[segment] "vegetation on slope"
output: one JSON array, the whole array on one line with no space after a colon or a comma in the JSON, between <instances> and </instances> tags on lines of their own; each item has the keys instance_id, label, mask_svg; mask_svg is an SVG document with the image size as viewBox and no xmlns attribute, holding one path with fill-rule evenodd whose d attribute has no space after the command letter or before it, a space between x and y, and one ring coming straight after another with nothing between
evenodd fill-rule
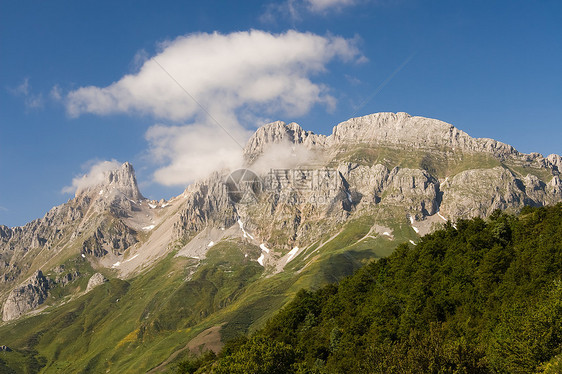
<instances>
[{"instance_id":1,"label":"vegetation on slope","mask_svg":"<svg viewBox=\"0 0 562 374\"><path fill-rule=\"evenodd\" d=\"M184 361L178 367L178 372L247 373L516 373L542 372L555 373L562 371L562 204L545 208L525 208L518 217L497 212L487 221L480 219L464 220L424 237L416 246L402 245L389 257L370 263L339 283L326 286L316 291L302 291L261 330L248 337L240 337L227 344L217 358L210 353L197 359Z\"/></svg>"}]
</instances>

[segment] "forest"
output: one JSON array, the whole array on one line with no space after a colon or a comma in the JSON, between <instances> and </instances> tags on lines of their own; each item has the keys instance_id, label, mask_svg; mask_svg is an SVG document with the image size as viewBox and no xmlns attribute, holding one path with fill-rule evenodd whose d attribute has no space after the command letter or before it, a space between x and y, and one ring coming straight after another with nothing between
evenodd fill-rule
<instances>
[{"instance_id":1,"label":"forest","mask_svg":"<svg viewBox=\"0 0 562 374\"><path fill-rule=\"evenodd\" d=\"M486 220L479 218L449 222L441 229L422 238L417 245L401 244L389 257L370 262L337 284L330 284L316 290L300 290L294 299L259 330L248 336L240 336L228 342L218 354L210 352L179 362L177 373L398 373L561 373L562 366L562 202L555 206L534 208L526 207L516 216L497 211Z\"/></svg>"}]
</instances>

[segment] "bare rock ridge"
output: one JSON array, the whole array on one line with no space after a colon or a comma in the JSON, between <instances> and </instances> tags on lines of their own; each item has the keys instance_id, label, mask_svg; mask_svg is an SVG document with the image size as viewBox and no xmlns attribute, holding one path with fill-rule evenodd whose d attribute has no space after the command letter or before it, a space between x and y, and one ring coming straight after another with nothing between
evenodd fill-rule
<instances>
[{"instance_id":1,"label":"bare rock ridge","mask_svg":"<svg viewBox=\"0 0 562 374\"><path fill-rule=\"evenodd\" d=\"M344 146L355 146L363 144L371 146L386 146L401 149L405 148L444 152L487 153L500 160L512 158L521 162L532 163L549 168L557 172L562 172L562 159L560 155L553 154L545 157L537 153L522 154L510 145L488 138L472 138L466 133L445 122L424 117L412 116L406 113L377 113L347 120L334 127L331 135L327 136L314 134L310 131L305 131L295 123L287 125L280 121L275 122L265 125L258 129L248 142L244 151L247 160L251 163L263 153L267 144L278 143L288 141L293 144L301 144L311 149L333 149Z\"/></svg>"}]
</instances>

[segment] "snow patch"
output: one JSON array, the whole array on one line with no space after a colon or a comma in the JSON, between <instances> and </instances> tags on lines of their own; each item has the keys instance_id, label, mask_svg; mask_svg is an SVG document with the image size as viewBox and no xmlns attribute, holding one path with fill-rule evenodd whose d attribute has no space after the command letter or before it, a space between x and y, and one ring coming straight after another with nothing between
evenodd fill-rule
<instances>
[{"instance_id":1,"label":"snow patch","mask_svg":"<svg viewBox=\"0 0 562 374\"><path fill-rule=\"evenodd\" d=\"M385 231L386 232L384 232L381 234L389 237L392 235L390 233Z\"/></svg>"},{"instance_id":2,"label":"snow patch","mask_svg":"<svg viewBox=\"0 0 562 374\"><path fill-rule=\"evenodd\" d=\"M353 203L352 197L350 193L347 191L346 192L347 198L350 203Z\"/></svg>"},{"instance_id":3,"label":"snow patch","mask_svg":"<svg viewBox=\"0 0 562 374\"><path fill-rule=\"evenodd\" d=\"M414 217L410 215L409 218L411 224L413 229L416 233L419 233L419 229L416 227L412 225L415 223L415 219Z\"/></svg>"},{"instance_id":4,"label":"snow patch","mask_svg":"<svg viewBox=\"0 0 562 374\"><path fill-rule=\"evenodd\" d=\"M258 259L257 262L262 266L264 266L263 262L265 257L263 253L262 253Z\"/></svg>"},{"instance_id":5,"label":"snow patch","mask_svg":"<svg viewBox=\"0 0 562 374\"><path fill-rule=\"evenodd\" d=\"M112 266L112 268L115 268L120 266L121 264L121 262L117 261L119 262L114 263Z\"/></svg>"},{"instance_id":6,"label":"snow patch","mask_svg":"<svg viewBox=\"0 0 562 374\"><path fill-rule=\"evenodd\" d=\"M269 253L270 250L265 246L266 245L262 243L261 245L260 243L260 247L262 250L263 251L267 253Z\"/></svg>"},{"instance_id":7,"label":"snow patch","mask_svg":"<svg viewBox=\"0 0 562 374\"><path fill-rule=\"evenodd\" d=\"M244 238L250 237L253 241L254 239L254 237L247 232L245 231L243 222L242 222L240 218L239 218L237 222L238 222L239 226L243 233Z\"/></svg>"},{"instance_id":8,"label":"snow patch","mask_svg":"<svg viewBox=\"0 0 562 374\"><path fill-rule=\"evenodd\" d=\"M164 208L171 205L170 203L164 203L166 204L162 204L161 207L162 208Z\"/></svg>"},{"instance_id":9,"label":"snow patch","mask_svg":"<svg viewBox=\"0 0 562 374\"><path fill-rule=\"evenodd\" d=\"M103 195L104 191L102 190L100 190L99 195Z\"/></svg>"},{"instance_id":10,"label":"snow patch","mask_svg":"<svg viewBox=\"0 0 562 374\"><path fill-rule=\"evenodd\" d=\"M81 254L82 258L86 258L87 257L83 254Z\"/></svg>"},{"instance_id":11,"label":"snow patch","mask_svg":"<svg viewBox=\"0 0 562 374\"><path fill-rule=\"evenodd\" d=\"M442 216L440 212L437 212L438 216L446 222L447 222L447 220L443 215Z\"/></svg>"},{"instance_id":12,"label":"snow patch","mask_svg":"<svg viewBox=\"0 0 562 374\"><path fill-rule=\"evenodd\" d=\"M215 241L210 241L212 242L208 242L210 243L206 246L211 247L216 244L213 242Z\"/></svg>"},{"instance_id":13,"label":"snow patch","mask_svg":"<svg viewBox=\"0 0 562 374\"><path fill-rule=\"evenodd\" d=\"M444 181L440 183L440 189L445 185L449 178L450 177L446 177Z\"/></svg>"},{"instance_id":14,"label":"snow patch","mask_svg":"<svg viewBox=\"0 0 562 374\"><path fill-rule=\"evenodd\" d=\"M415 245L413 246L417 245L413 240L409 240L411 244Z\"/></svg>"},{"instance_id":15,"label":"snow patch","mask_svg":"<svg viewBox=\"0 0 562 374\"><path fill-rule=\"evenodd\" d=\"M148 231L149 231L155 228L155 225L150 225L145 227L144 227L141 229Z\"/></svg>"},{"instance_id":16,"label":"snow patch","mask_svg":"<svg viewBox=\"0 0 562 374\"><path fill-rule=\"evenodd\" d=\"M156 208L158 206L150 203L149 204L148 202L148 206L152 209Z\"/></svg>"},{"instance_id":17,"label":"snow patch","mask_svg":"<svg viewBox=\"0 0 562 374\"><path fill-rule=\"evenodd\" d=\"M288 254L288 257L286 263L290 262L296 254L297 253L299 249L298 247L294 247Z\"/></svg>"},{"instance_id":18,"label":"snow patch","mask_svg":"<svg viewBox=\"0 0 562 374\"><path fill-rule=\"evenodd\" d=\"M128 259L124 261L123 262L123 263L128 262L136 258L137 256L138 258L138 254L135 255Z\"/></svg>"}]
</instances>

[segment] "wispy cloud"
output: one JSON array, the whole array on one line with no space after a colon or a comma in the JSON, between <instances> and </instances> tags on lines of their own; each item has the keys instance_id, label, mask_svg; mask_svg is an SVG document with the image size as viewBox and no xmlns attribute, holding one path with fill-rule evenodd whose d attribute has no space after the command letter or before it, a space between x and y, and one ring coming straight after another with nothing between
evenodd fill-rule
<instances>
[{"instance_id":1,"label":"wispy cloud","mask_svg":"<svg viewBox=\"0 0 562 374\"><path fill-rule=\"evenodd\" d=\"M357 0L305 0L304 2L307 6L312 12L324 12L328 10L339 9L350 6L356 4Z\"/></svg>"},{"instance_id":2,"label":"wispy cloud","mask_svg":"<svg viewBox=\"0 0 562 374\"><path fill-rule=\"evenodd\" d=\"M15 96L23 98L25 106L29 109L34 109L43 107L44 103L43 96L41 93L37 94L33 94L31 85L29 82L29 78L26 77L21 84L14 88L8 88L8 91Z\"/></svg>"},{"instance_id":3,"label":"wispy cloud","mask_svg":"<svg viewBox=\"0 0 562 374\"><path fill-rule=\"evenodd\" d=\"M159 124L149 129L146 134L151 158L162 166L155 174L156 181L165 185L186 184L217 168L230 166L240 159L241 146L249 135L248 129L254 124L242 123L243 119L277 115L281 113L294 117L307 113L316 103L334 107L336 101L328 92L328 86L312 81L312 77L327 70L327 64L336 58L347 62L358 61L362 57L354 41L334 36L322 36L294 31L278 34L253 30L228 34L204 33L188 35L163 43L158 54L146 60L135 74L126 75L118 81L106 87L87 86L68 93L65 99L67 111L72 117L87 113L106 115L115 113L144 114L172 122L174 126Z\"/></svg>"},{"instance_id":4,"label":"wispy cloud","mask_svg":"<svg viewBox=\"0 0 562 374\"><path fill-rule=\"evenodd\" d=\"M5 212L9 211L6 207L0 206L0 211L4 211Z\"/></svg>"},{"instance_id":5,"label":"wispy cloud","mask_svg":"<svg viewBox=\"0 0 562 374\"><path fill-rule=\"evenodd\" d=\"M62 97L62 91L59 85L54 85L56 86L53 86L49 94L49 95L53 100L57 101L61 101Z\"/></svg>"},{"instance_id":6,"label":"wispy cloud","mask_svg":"<svg viewBox=\"0 0 562 374\"><path fill-rule=\"evenodd\" d=\"M74 178L73 178L71 186L65 186L62 190L63 193L73 193L78 192L84 189L98 185L104 182L107 172L118 169L121 165L117 160L112 160L110 161L91 161L85 164L84 168L89 170L87 172Z\"/></svg>"},{"instance_id":7,"label":"wispy cloud","mask_svg":"<svg viewBox=\"0 0 562 374\"><path fill-rule=\"evenodd\" d=\"M303 19L303 15L309 14L326 15L332 12L338 12L346 8L357 4L360 0L287 0L282 2L273 2L268 4L264 13L261 17L261 22L274 22L279 15L283 16L295 21Z\"/></svg>"}]
</instances>

